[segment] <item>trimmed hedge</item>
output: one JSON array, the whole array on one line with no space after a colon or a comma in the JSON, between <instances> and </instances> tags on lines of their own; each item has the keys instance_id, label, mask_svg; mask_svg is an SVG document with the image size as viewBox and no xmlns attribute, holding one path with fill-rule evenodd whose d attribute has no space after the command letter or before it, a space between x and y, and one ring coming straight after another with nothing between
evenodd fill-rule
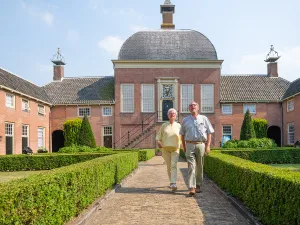
<instances>
[{"instance_id":1,"label":"trimmed hedge","mask_svg":"<svg viewBox=\"0 0 300 225\"><path fill-rule=\"evenodd\" d=\"M70 146L73 144L77 145L78 143L78 135L82 122L82 120L78 118L76 119L68 120L64 123L63 127L64 126L63 130L64 136L64 146Z\"/></svg>"},{"instance_id":2,"label":"trimmed hedge","mask_svg":"<svg viewBox=\"0 0 300 225\"><path fill-rule=\"evenodd\" d=\"M268 164L300 164L300 150L294 150L287 150L285 151L281 150L267 150L269 151L264 150L238 151L222 151L222 154L223 153L239 157L248 160L259 163Z\"/></svg>"},{"instance_id":3,"label":"trimmed hedge","mask_svg":"<svg viewBox=\"0 0 300 225\"><path fill-rule=\"evenodd\" d=\"M142 149L144 150L140 150L139 149L138 154L139 161L146 161L150 159L155 156L155 150L153 149Z\"/></svg>"},{"instance_id":4,"label":"trimmed hedge","mask_svg":"<svg viewBox=\"0 0 300 225\"><path fill-rule=\"evenodd\" d=\"M233 156L221 153L220 151L214 151L208 156L206 156L204 167L205 173L223 189L242 200L247 207L261 220L263 224L270 225L293 225L300 224L300 173L279 168L275 168L265 165L253 162Z\"/></svg>"},{"instance_id":5,"label":"trimmed hedge","mask_svg":"<svg viewBox=\"0 0 300 225\"><path fill-rule=\"evenodd\" d=\"M59 149L58 153L70 153L87 152L112 152L112 150L111 148L107 148L102 146L99 146L95 148L93 148L86 146L70 145L72 146L63 147Z\"/></svg>"},{"instance_id":6,"label":"trimmed hedge","mask_svg":"<svg viewBox=\"0 0 300 225\"><path fill-rule=\"evenodd\" d=\"M273 139L266 138L252 138L248 140L230 140L225 143L224 142L223 148L263 148L261 149L268 148L276 148L277 146Z\"/></svg>"},{"instance_id":7,"label":"trimmed hedge","mask_svg":"<svg viewBox=\"0 0 300 225\"><path fill-rule=\"evenodd\" d=\"M266 119L259 118L256 118L252 119L252 120L256 136L256 138L267 138L268 123Z\"/></svg>"},{"instance_id":8,"label":"trimmed hedge","mask_svg":"<svg viewBox=\"0 0 300 225\"><path fill-rule=\"evenodd\" d=\"M135 151L130 153L122 153L94 159L89 161L57 169L38 175L33 175L27 178L11 181L6 183L0 184L0 224L63 224L69 221L73 217L79 214L83 209L89 205L96 199L104 194L107 189L111 188L114 184L119 183L122 179L133 171L138 165L138 155Z\"/></svg>"},{"instance_id":9,"label":"trimmed hedge","mask_svg":"<svg viewBox=\"0 0 300 225\"><path fill-rule=\"evenodd\" d=\"M53 154L31 155L33 156L27 155L16 155L0 156L0 171L11 171L34 170L47 170L69 165L82 162L100 157L105 156L110 154L108 153L97 153L93 154Z\"/></svg>"}]
</instances>

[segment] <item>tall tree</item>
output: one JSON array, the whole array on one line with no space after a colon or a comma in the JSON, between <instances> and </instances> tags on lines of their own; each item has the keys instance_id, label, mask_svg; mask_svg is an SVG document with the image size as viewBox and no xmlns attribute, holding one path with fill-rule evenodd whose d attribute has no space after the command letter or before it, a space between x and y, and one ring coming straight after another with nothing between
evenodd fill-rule
<instances>
[{"instance_id":1,"label":"tall tree","mask_svg":"<svg viewBox=\"0 0 300 225\"><path fill-rule=\"evenodd\" d=\"M256 137L254 128L250 112L248 109L247 112L245 114L243 122L241 129L240 136L240 140L249 140L250 138L254 138Z\"/></svg>"},{"instance_id":2,"label":"tall tree","mask_svg":"<svg viewBox=\"0 0 300 225\"><path fill-rule=\"evenodd\" d=\"M96 145L93 133L87 116L84 116L80 129L78 139L78 144L84 146L88 146L95 149Z\"/></svg>"}]
</instances>

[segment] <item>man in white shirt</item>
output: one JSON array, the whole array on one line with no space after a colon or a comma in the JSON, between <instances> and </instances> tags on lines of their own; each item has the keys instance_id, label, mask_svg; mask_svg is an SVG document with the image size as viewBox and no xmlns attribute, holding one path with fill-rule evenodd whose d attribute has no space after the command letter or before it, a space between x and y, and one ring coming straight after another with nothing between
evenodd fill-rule
<instances>
[{"instance_id":1,"label":"man in white shirt","mask_svg":"<svg viewBox=\"0 0 300 225\"><path fill-rule=\"evenodd\" d=\"M204 153L209 154L210 150L211 138L211 134L215 132L210 122L207 117L198 113L199 109L199 104L193 101L189 106L189 110L191 113L191 115L183 119L180 131L182 142L183 149L185 153L188 164L188 184L190 192L188 194L193 195L200 192L200 187L202 183L203 177Z\"/></svg>"}]
</instances>

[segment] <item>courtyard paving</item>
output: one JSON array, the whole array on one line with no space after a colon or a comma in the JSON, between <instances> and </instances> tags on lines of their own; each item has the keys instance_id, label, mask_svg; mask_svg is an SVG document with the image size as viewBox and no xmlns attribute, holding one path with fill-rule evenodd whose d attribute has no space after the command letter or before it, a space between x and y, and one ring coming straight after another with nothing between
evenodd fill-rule
<instances>
[{"instance_id":1,"label":"courtyard paving","mask_svg":"<svg viewBox=\"0 0 300 225\"><path fill-rule=\"evenodd\" d=\"M90 225L106 225L120 224L129 225L134 224L144 225L148 224L158 225L162 224L166 225L170 224L175 225L189 224L206 225L247 225L251 223L241 214L234 207L214 186L209 180L205 179L202 188L202 192L193 197L189 197L186 184L187 164L184 160L178 163L178 191L174 193L168 188L168 180L166 170L166 166L163 162L162 157L157 156L146 162L140 163L139 168L134 175L127 179L125 183L110 197L102 204L100 208L90 215L83 224Z\"/></svg>"}]
</instances>

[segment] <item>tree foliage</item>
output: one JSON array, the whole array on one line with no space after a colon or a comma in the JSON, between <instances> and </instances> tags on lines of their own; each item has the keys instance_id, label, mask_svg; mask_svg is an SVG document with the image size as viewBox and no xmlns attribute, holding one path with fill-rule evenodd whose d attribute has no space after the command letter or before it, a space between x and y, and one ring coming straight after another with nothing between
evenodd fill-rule
<instances>
[{"instance_id":1,"label":"tree foliage","mask_svg":"<svg viewBox=\"0 0 300 225\"><path fill-rule=\"evenodd\" d=\"M268 125L267 120L260 118L255 118L251 121L253 121L254 131L255 129L256 138L265 138L267 137L267 133Z\"/></svg>"},{"instance_id":2,"label":"tree foliage","mask_svg":"<svg viewBox=\"0 0 300 225\"><path fill-rule=\"evenodd\" d=\"M87 116L84 116L80 129L78 137L78 145L87 146L92 147L90 148L95 148L96 146L96 144L92 130Z\"/></svg>"},{"instance_id":3,"label":"tree foliage","mask_svg":"<svg viewBox=\"0 0 300 225\"><path fill-rule=\"evenodd\" d=\"M64 145L65 147L73 145L77 145L78 143L78 135L82 122L82 120L77 118L78 119L74 119L68 120L64 123L63 134L64 132Z\"/></svg>"},{"instance_id":4,"label":"tree foliage","mask_svg":"<svg viewBox=\"0 0 300 225\"><path fill-rule=\"evenodd\" d=\"M245 114L243 122L241 129L240 136L240 140L248 140L256 137L254 128L250 112L248 109L247 112Z\"/></svg>"}]
</instances>

